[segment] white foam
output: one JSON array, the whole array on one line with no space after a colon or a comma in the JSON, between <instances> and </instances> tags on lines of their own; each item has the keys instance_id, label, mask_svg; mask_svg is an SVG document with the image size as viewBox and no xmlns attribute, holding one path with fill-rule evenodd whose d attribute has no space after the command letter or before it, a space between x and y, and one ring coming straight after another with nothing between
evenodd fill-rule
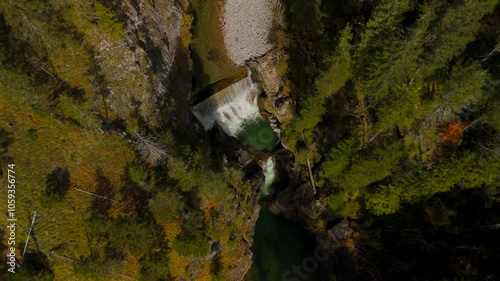
<instances>
[{"instance_id":1,"label":"white foam","mask_svg":"<svg viewBox=\"0 0 500 281\"><path fill-rule=\"evenodd\" d=\"M219 124L228 135L235 137L240 133L244 125L250 121L256 120L261 117L258 105L258 96L259 90L255 83L253 83L249 73L249 76L231 85L197 105L193 109L193 113L202 124L205 130L209 130L213 127L215 123Z\"/></svg>"}]
</instances>

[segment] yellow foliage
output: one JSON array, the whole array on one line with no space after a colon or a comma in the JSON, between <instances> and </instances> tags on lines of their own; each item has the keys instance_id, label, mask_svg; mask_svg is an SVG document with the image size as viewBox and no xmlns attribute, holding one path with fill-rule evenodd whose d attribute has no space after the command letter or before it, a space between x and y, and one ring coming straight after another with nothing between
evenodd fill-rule
<instances>
[{"instance_id":1,"label":"yellow foliage","mask_svg":"<svg viewBox=\"0 0 500 281\"><path fill-rule=\"evenodd\" d=\"M57 75L69 83L72 87L82 89L87 93L92 93L93 89L92 84L88 75L89 72L92 67L91 57L80 43L72 40L67 40L66 45L64 48L50 54L50 58L56 71Z\"/></svg>"},{"instance_id":2,"label":"yellow foliage","mask_svg":"<svg viewBox=\"0 0 500 281\"><path fill-rule=\"evenodd\" d=\"M353 238L349 238L351 237L347 238L343 243L343 246L350 250L351 250L355 249L356 245L356 243Z\"/></svg>"},{"instance_id":3,"label":"yellow foliage","mask_svg":"<svg viewBox=\"0 0 500 281\"><path fill-rule=\"evenodd\" d=\"M187 277L188 273L187 274L186 269L191 259L184 257L181 256L175 251L172 250L168 252L169 265L170 273L172 276L174 280L181 277Z\"/></svg>"},{"instance_id":4,"label":"yellow foliage","mask_svg":"<svg viewBox=\"0 0 500 281\"><path fill-rule=\"evenodd\" d=\"M13 133L14 141L9 147L7 154L12 157L16 168L16 177L18 184L16 196L17 208L17 217L20 225L27 228L34 209L40 214L36 221L35 229L38 235L38 244L42 252L48 252L61 244L67 243L70 250L67 255L75 258L90 255L84 224L85 217L90 215L93 196L77 191L74 187L94 192L97 186L96 171L100 170L103 175L109 178L111 184L119 195L119 187L123 185L122 178L126 165L133 159L134 154L127 144L114 135L103 134L99 132L85 131L75 126L61 123L53 118L42 116L36 113L30 108L17 105L0 93L0 127L5 128ZM70 187L62 207L53 209L48 209L41 207L40 198L45 189L45 183L48 174L58 167L68 167L70 175ZM62 277L70 275L72 271L71 265L67 260L53 257L52 261L56 276ZM36 138L25 137L30 129L36 130ZM0 200L5 201L5 193L0 193ZM5 220L5 213L0 213L0 219ZM136 269L126 269L132 271Z\"/></svg>"},{"instance_id":5,"label":"yellow foliage","mask_svg":"<svg viewBox=\"0 0 500 281\"><path fill-rule=\"evenodd\" d=\"M185 14L182 18L181 30L180 34L181 34L180 38L182 46L187 49L191 43L192 39L191 28L192 28L192 24L194 17L190 14Z\"/></svg>"},{"instance_id":6,"label":"yellow foliage","mask_svg":"<svg viewBox=\"0 0 500 281\"><path fill-rule=\"evenodd\" d=\"M130 255L127 258L126 265L124 268L123 274L131 276L138 276L142 265L138 258L134 256ZM123 280L123 278L122 276L118 276L116 280Z\"/></svg>"},{"instance_id":7,"label":"yellow foliage","mask_svg":"<svg viewBox=\"0 0 500 281\"><path fill-rule=\"evenodd\" d=\"M181 223L180 221L170 221L164 224L163 225L164 229L167 239L167 240L172 241L174 240L176 236L182 232L182 228Z\"/></svg>"}]
</instances>

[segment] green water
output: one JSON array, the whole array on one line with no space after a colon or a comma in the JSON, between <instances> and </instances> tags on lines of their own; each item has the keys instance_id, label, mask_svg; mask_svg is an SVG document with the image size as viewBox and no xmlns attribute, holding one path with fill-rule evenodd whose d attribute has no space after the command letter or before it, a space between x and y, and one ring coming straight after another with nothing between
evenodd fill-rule
<instances>
[{"instance_id":1,"label":"green water","mask_svg":"<svg viewBox=\"0 0 500 281\"><path fill-rule=\"evenodd\" d=\"M291 273L283 278L283 274L288 271L292 271L292 265L301 266L305 258L313 256L313 251L316 246L311 237L300 226L266 210L262 210L257 221L256 226L253 249L254 253L254 263L252 267L245 277L245 281L285 281L300 280L317 281L321 280L319 269L311 273L306 273L308 278L302 279Z\"/></svg>"},{"instance_id":2,"label":"green water","mask_svg":"<svg viewBox=\"0 0 500 281\"><path fill-rule=\"evenodd\" d=\"M226 53L220 22L221 10L221 4L216 0L203 0L199 1L192 1L195 12L195 18L193 30L193 38L191 46L191 54L193 61L195 84L196 90L198 91L211 84L219 80L232 75L239 68L231 62Z\"/></svg>"},{"instance_id":3,"label":"green water","mask_svg":"<svg viewBox=\"0 0 500 281\"><path fill-rule=\"evenodd\" d=\"M301 279L292 273L292 265L301 266L306 258L313 256L313 252L316 246L313 240L301 226L289 221L282 217L274 214L263 208L256 223L253 248L254 256L254 264L245 277L245 281L291 281L302 280L317 281L321 280L319 270L307 274L307 279ZM272 151L276 145L278 139L271 127L264 118L260 118L245 125L238 138L243 142L255 150L260 151ZM272 189L279 188L280 184L278 178L265 184L262 188L262 195L272 195ZM282 276L288 271L290 271L288 275Z\"/></svg>"},{"instance_id":4,"label":"green water","mask_svg":"<svg viewBox=\"0 0 500 281\"><path fill-rule=\"evenodd\" d=\"M244 126L243 130L238 137L242 142L248 145L252 148L257 151L272 151L276 144L278 140L277 136L268 123L264 118L259 118L256 120L252 121Z\"/></svg>"}]
</instances>

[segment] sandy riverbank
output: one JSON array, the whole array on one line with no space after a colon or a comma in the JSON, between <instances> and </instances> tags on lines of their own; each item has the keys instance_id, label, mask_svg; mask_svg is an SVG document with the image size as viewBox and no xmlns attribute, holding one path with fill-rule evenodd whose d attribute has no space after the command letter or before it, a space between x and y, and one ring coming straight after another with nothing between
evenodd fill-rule
<instances>
[{"instance_id":1,"label":"sandy riverbank","mask_svg":"<svg viewBox=\"0 0 500 281\"><path fill-rule=\"evenodd\" d=\"M250 58L259 56L265 54L272 46L268 39L273 20L275 8L277 4L277 0L225 0L225 6L223 10L223 32L227 53L231 60L237 64L242 65Z\"/></svg>"}]
</instances>

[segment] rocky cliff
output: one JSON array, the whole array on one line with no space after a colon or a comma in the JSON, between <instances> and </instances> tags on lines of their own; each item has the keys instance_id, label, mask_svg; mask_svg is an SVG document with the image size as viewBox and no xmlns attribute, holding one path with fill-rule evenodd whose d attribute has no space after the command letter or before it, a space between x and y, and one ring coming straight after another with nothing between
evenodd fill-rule
<instances>
[{"instance_id":1,"label":"rocky cliff","mask_svg":"<svg viewBox=\"0 0 500 281\"><path fill-rule=\"evenodd\" d=\"M188 21L186 12L187 6L186 1L159 0L147 1L128 0L119 2L119 7L114 7L118 11L118 17L126 26L125 40L117 41L102 37L95 57L101 70L103 80L106 84L106 98L110 107L120 118L125 119L136 111L152 128L158 126L163 115L170 115L186 124L186 129L191 128L191 115L187 98L191 87L189 75L189 54L187 48L182 43L183 37L189 36L189 26L183 25L184 21Z\"/></svg>"}]
</instances>

